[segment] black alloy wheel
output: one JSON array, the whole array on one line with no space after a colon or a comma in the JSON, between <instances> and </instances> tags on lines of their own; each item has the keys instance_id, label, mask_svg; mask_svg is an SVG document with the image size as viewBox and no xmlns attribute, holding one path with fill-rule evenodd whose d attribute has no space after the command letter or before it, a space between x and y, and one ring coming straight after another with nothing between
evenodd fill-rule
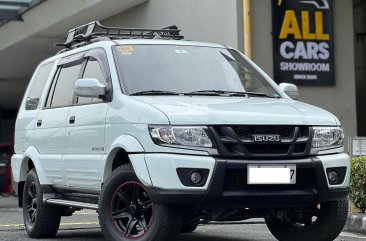
<instances>
[{"instance_id":1,"label":"black alloy wheel","mask_svg":"<svg viewBox=\"0 0 366 241\"><path fill-rule=\"evenodd\" d=\"M103 186L99 200L98 216L102 232L107 241L172 241L176 235L180 232L183 222L183 208L175 206L168 206L154 203L150 197L147 189L141 181L137 177L131 164L126 164L115 169Z\"/></svg>"},{"instance_id":2,"label":"black alloy wheel","mask_svg":"<svg viewBox=\"0 0 366 241\"><path fill-rule=\"evenodd\" d=\"M274 211L271 218L267 218L266 221L267 226L272 234L280 241L293 241L295 236L297 241L332 241L340 234L346 222L348 213L348 198L319 204L315 204L305 208L290 208Z\"/></svg>"},{"instance_id":3,"label":"black alloy wheel","mask_svg":"<svg viewBox=\"0 0 366 241\"><path fill-rule=\"evenodd\" d=\"M153 206L148 194L146 188L139 183L131 181L123 184L118 188L112 199L111 204L111 216L115 227L120 232L124 234L126 238L134 239L143 236L150 228L154 218L153 213Z\"/></svg>"},{"instance_id":4,"label":"black alloy wheel","mask_svg":"<svg viewBox=\"0 0 366 241\"><path fill-rule=\"evenodd\" d=\"M26 200L27 205L26 207L26 211L28 215L29 221L31 224L35 223L37 215L37 205L38 207L37 194L36 185L34 181L32 181L29 185L27 193L23 194L26 195L27 195Z\"/></svg>"},{"instance_id":5,"label":"black alloy wheel","mask_svg":"<svg viewBox=\"0 0 366 241\"><path fill-rule=\"evenodd\" d=\"M23 212L23 216L25 228L28 234L32 238L51 238L55 236L59 228L62 213L61 212L61 207L56 205L48 204L43 202L43 195L41 185L37 173L35 169L31 169L28 173L25 182L23 192L22 200Z\"/></svg>"}]
</instances>

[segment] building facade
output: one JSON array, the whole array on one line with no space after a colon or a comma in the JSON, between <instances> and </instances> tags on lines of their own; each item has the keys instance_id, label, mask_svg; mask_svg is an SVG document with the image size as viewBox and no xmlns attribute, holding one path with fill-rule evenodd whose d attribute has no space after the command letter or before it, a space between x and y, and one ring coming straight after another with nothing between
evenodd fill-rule
<instances>
[{"instance_id":1,"label":"building facade","mask_svg":"<svg viewBox=\"0 0 366 241\"><path fill-rule=\"evenodd\" d=\"M23 21L11 21L0 25L0 70L1 142L11 142L14 123L17 108L34 69L41 60L56 53L60 49L53 47L53 43L63 42L67 31L72 28L94 20L101 20L102 24L109 26L140 27L162 27L174 24L180 27L186 39L191 40L220 43L244 51L244 15L248 9L244 9L243 0L136 0L74 0L72 5L69 1L45 0L20 15ZM333 6L332 12L334 37L334 58L335 84L331 86L299 86L300 94L300 100L323 108L335 114L341 121L348 137L359 136L366 136L366 110L363 106L366 100L366 65L365 61L366 51L366 20L366 0L330 0ZM272 77L274 76L273 49L273 31L272 5L274 0L251 0L250 14L251 18L251 31L250 35L251 43L252 59ZM0 10L2 5L4 1L0 1Z\"/></svg>"}]
</instances>

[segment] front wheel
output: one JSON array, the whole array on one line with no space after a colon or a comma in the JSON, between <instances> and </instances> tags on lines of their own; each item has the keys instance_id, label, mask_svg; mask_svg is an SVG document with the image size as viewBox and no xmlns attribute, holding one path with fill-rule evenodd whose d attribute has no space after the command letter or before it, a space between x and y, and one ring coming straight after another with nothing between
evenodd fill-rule
<instances>
[{"instance_id":1,"label":"front wheel","mask_svg":"<svg viewBox=\"0 0 366 241\"><path fill-rule=\"evenodd\" d=\"M266 219L266 223L271 233L280 241L291 241L295 240L300 241L332 241L340 234L346 222L348 213L348 199L341 199L343 200L333 201L311 206L312 207L293 209L279 209L274 211L272 218Z\"/></svg>"},{"instance_id":2,"label":"front wheel","mask_svg":"<svg viewBox=\"0 0 366 241\"><path fill-rule=\"evenodd\" d=\"M135 174L131 165L126 165L116 169L112 174L108 181L103 187L99 202L99 220L102 232L106 239L110 241L127 241L131 240L144 241L171 241L174 236L181 230L183 219L183 213L177 208L153 204L149 197L146 187L139 181Z\"/></svg>"}]
</instances>

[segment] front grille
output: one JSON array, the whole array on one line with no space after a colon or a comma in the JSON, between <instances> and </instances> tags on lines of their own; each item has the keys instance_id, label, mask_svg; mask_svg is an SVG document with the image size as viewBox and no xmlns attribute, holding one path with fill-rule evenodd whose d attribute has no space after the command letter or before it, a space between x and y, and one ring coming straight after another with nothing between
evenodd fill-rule
<instances>
[{"instance_id":1,"label":"front grille","mask_svg":"<svg viewBox=\"0 0 366 241\"><path fill-rule=\"evenodd\" d=\"M247 185L247 169L226 169L223 187L223 191L248 191L252 190L255 191L278 190L306 190L311 189L316 187L316 178L315 174L314 169L310 168L298 168L296 175L296 184L284 185Z\"/></svg>"},{"instance_id":2,"label":"front grille","mask_svg":"<svg viewBox=\"0 0 366 241\"><path fill-rule=\"evenodd\" d=\"M265 135L276 134L281 136L282 140L290 140L293 138L295 129L293 127L289 126L233 126L231 127L241 141L251 141L252 139L252 135L259 134Z\"/></svg>"},{"instance_id":3,"label":"front grille","mask_svg":"<svg viewBox=\"0 0 366 241\"><path fill-rule=\"evenodd\" d=\"M308 126L211 126L210 129L219 149L220 155L227 157L266 157L270 158L279 157L308 156L310 152L310 148L312 129ZM273 140L259 141L254 138L256 135L268 137L269 136L275 136L279 139Z\"/></svg>"}]
</instances>

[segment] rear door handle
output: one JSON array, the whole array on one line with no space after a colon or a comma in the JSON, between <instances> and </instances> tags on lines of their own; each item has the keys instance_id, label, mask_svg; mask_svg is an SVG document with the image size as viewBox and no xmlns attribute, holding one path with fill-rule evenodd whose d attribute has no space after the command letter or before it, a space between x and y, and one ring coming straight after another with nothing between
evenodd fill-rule
<instances>
[{"instance_id":1,"label":"rear door handle","mask_svg":"<svg viewBox=\"0 0 366 241\"><path fill-rule=\"evenodd\" d=\"M74 124L75 122L75 116L71 116L69 119L69 124Z\"/></svg>"},{"instance_id":2,"label":"rear door handle","mask_svg":"<svg viewBox=\"0 0 366 241\"><path fill-rule=\"evenodd\" d=\"M37 120L37 127L40 127L42 124L42 119L38 119L40 120Z\"/></svg>"}]
</instances>

